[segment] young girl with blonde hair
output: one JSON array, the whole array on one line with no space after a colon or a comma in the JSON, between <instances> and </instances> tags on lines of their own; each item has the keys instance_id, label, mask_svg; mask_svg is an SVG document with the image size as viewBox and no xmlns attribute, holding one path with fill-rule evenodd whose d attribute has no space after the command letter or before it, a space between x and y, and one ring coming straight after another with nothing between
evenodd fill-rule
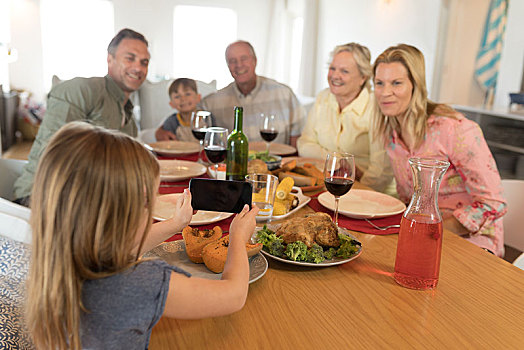
<instances>
[{"instance_id":1,"label":"young girl with blonde hair","mask_svg":"<svg viewBox=\"0 0 524 350\"><path fill-rule=\"evenodd\" d=\"M154 156L136 141L123 134L76 121L62 127L50 141L38 165L33 194L31 199L33 240L32 258L28 282L27 309L27 325L37 348L48 349L114 348L137 349L147 348L152 328L162 316L188 319L218 316L234 312L242 308L247 297L249 268L245 245L254 230L257 209L246 208L233 219L230 229L230 242L226 265L220 282L189 277L187 273L160 260L139 260L140 255L180 230L190 222L192 213L190 192L186 190L177 203L173 219L152 225L151 213L159 182L159 166Z\"/></svg>"},{"instance_id":2,"label":"young girl with blonde hair","mask_svg":"<svg viewBox=\"0 0 524 350\"><path fill-rule=\"evenodd\" d=\"M373 75L375 100L372 119L373 123L373 136L383 140L392 166L400 199L407 203L413 194L413 181L408 159L412 157L431 158L449 161L451 165L444 176L439 190L438 203L444 219L443 224L445 228L460 235L479 246L487 249L499 256L504 254L502 217L506 211L501 181L495 162L479 127L476 123L467 119L447 105L435 103L427 99L424 56L417 48L404 44L388 48L378 56L373 66Z\"/></svg>"}]
</instances>

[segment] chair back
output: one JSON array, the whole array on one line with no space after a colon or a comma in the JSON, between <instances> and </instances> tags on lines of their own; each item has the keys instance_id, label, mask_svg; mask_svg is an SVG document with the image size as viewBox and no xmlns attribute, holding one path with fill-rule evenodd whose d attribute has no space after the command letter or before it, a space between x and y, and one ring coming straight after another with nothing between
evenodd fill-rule
<instances>
[{"instance_id":1,"label":"chair back","mask_svg":"<svg viewBox=\"0 0 524 350\"><path fill-rule=\"evenodd\" d=\"M27 160L8 159L0 158L0 197L4 198L8 200L14 200L14 183L19 176L22 172L23 167L27 164Z\"/></svg>"},{"instance_id":2,"label":"chair back","mask_svg":"<svg viewBox=\"0 0 524 350\"><path fill-rule=\"evenodd\" d=\"M31 244L32 238L31 228L29 222L31 213L30 209L7 200L0 198L0 235L26 244Z\"/></svg>"},{"instance_id":3,"label":"chair back","mask_svg":"<svg viewBox=\"0 0 524 350\"><path fill-rule=\"evenodd\" d=\"M25 300L25 287L29 266L31 250L31 231L29 223L30 210L0 197L0 296L0 330L0 348L4 343L8 348L25 349L34 349L23 326L23 320Z\"/></svg>"},{"instance_id":4,"label":"chair back","mask_svg":"<svg viewBox=\"0 0 524 350\"><path fill-rule=\"evenodd\" d=\"M520 269L524 270L524 253L523 253L513 261L513 265L520 268Z\"/></svg>"},{"instance_id":5,"label":"chair back","mask_svg":"<svg viewBox=\"0 0 524 350\"><path fill-rule=\"evenodd\" d=\"M523 213L524 205L524 180L503 179L502 183L508 207L507 213L503 216L504 230L504 238L505 244L524 252L524 217Z\"/></svg>"}]
</instances>

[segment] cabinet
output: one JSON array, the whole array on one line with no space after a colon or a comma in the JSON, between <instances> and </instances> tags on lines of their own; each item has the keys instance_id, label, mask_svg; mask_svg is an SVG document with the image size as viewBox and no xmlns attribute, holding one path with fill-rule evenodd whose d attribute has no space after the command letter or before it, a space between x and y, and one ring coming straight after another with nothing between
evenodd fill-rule
<instances>
[{"instance_id":1,"label":"cabinet","mask_svg":"<svg viewBox=\"0 0 524 350\"><path fill-rule=\"evenodd\" d=\"M0 155L7 150L10 146L14 144L16 140L15 134L17 129L17 113L19 100L17 92L11 92L7 93L3 92L0 87L0 137L1 141L0 150Z\"/></svg>"},{"instance_id":2,"label":"cabinet","mask_svg":"<svg viewBox=\"0 0 524 350\"><path fill-rule=\"evenodd\" d=\"M489 109L456 105L452 107L464 115L468 118L478 123L482 130L488 145L493 155L502 178L511 178L524 179L524 111L519 111L511 112L504 110Z\"/></svg>"}]
</instances>

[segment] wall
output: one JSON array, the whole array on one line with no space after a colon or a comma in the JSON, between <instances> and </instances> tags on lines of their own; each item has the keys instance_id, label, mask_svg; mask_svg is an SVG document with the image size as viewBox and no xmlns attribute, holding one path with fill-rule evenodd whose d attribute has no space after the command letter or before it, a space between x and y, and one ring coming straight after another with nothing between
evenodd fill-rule
<instances>
[{"instance_id":1,"label":"wall","mask_svg":"<svg viewBox=\"0 0 524 350\"><path fill-rule=\"evenodd\" d=\"M172 18L175 5L218 6L230 8L236 11L239 19L238 27L239 39L249 40L254 46L259 57L257 71L263 66L267 43L266 33L268 33L270 1L220 0L144 0L134 1L131 7L129 0L113 0L115 16L115 31L125 27L129 27L143 33L149 41L152 58L149 70L149 76L173 76L173 56L174 52ZM18 61L9 65L9 75L12 88L30 90L38 100L44 100L47 93L44 89L42 59L42 50L39 9L40 0L12 0L11 5L11 38L12 46L18 49L19 57ZM223 70L228 70L224 60Z\"/></svg>"},{"instance_id":2,"label":"wall","mask_svg":"<svg viewBox=\"0 0 524 350\"><path fill-rule=\"evenodd\" d=\"M439 101L461 105L480 106L484 103L485 94L474 78L474 65L479 46L490 1L486 0L449 0L444 2L449 9L449 22L443 68L441 75L442 82L439 94ZM509 104L509 93L520 91L523 78L524 44L524 23L521 18L524 13L524 0L510 0L509 4L506 31L495 97L493 105L494 109L506 109Z\"/></svg>"},{"instance_id":3,"label":"wall","mask_svg":"<svg viewBox=\"0 0 524 350\"><path fill-rule=\"evenodd\" d=\"M18 50L18 60L9 65L9 71L11 88L24 89L32 92L38 100L43 100L45 95L43 77L43 62L39 9L39 0L18 0L11 2L11 40L12 46Z\"/></svg>"},{"instance_id":4,"label":"wall","mask_svg":"<svg viewBox=\"0 0 524 350\"><path fill-rule=\"evenodd\" d=\"M439 94L439 101L447 103L466 105L476 105L481 104L484 98L484 94L474 77L474 65L480 42L484 24L490 1L488 0L450 0L446 5L449 10L449 15L448 26L443 65L441 75L441 82Z\"/></svg>"},{"instance_id":5,"label":"wall","mask_svg":"<svg viewBox=\"0 0 524 350\"><path fill-rule=\"evenodd\" d=\"M9 82L8 57L8 50L7 45L10 41L10 18L9 3L4 1L0 1L0 85L3 87L0 90L0 96L3 91L8 92L10 83ZM0 108L1 111L1 105Z\"/></svg>"},{"instance_id":6,"label":"wall","mask_svg":"<svg viewBox=\"0 0 524 350\"><path fill-rule=\"evenodd\" d=\"M426 56L426 74L430 97L446 102L460 104L478 104L482 99L482 92L476 87L472 77L472 63L476 54L487 7L488 0L305 0L307 24L305 30L304 42L307 49L303 53L299 93L312 96L327 86L327 67L330 51L338 44L355 41L368 45L373 59L388 46L402 42L418 46ZM239 19L238 28L240 38L252 42L256 49L259 62L257 72L262 75L266 58L272 53L267 51L271 8L274 2L282 0L200 0L113 0L115 12L115 30L125 27L131 27L144 33L151 43L152 60L150 67L151 75L172 75L173 69L172 17L174 6L178 4L227 7L236 11ZM39 10L39 0L11 0L11 45L18 50L18 61L9 65L9 74L12 87L31 90L37 98L44 100L42 52ZM510 0L506 39L495 99L497 105L507 106L507 92L520 90L524 52L524 21L520 20L524 9L524 0ZM446 21L440 21L443 6L448 6ZM447 31L438 25L443 23L450 25ZM442 40L443 33L448 35ZM433 86L439 88L432 91Z\"/></svg>"},{"instance_id":7,"label":"wall","mask_svg":"<svg viewBox=\"0 0 524 350\"><path fill-rule=\"evenodd\" d=\"M370 49L373 61L383 50L392 45L403 43L414 45L424 53L426 60L427 86L431 88L435 54L438 32L438 17L440 6L440 0L369 0L365 1L357 0L340 1L336 0L320 0L316 79L315 84L317 92L327 86L327 70L330 53L336 45L342 44L354 41L365 45Z\"/></svg>"},{"instance_id":8,"label":"wall","mask_svg":"<svg viewBox=\"0 0 524 350\"><path fill-rule=\"evenodd\" d=\"M524 80L524 71L523 67L524 59L524 23L523 19L524 11L524 0L509 0L508 15L506 33L501 60L499 74L497 81L497 87L494 104L495 108L507 108L509 104L509 93L521 91L521 85Z\"/></svg>"},{"instance_id":9,"label":"wall","mask_svg":"<svg viewBox=\"0 0 524 350\"><path fill-rule=\"evenodd\" d=\"M134 6L129 6L129 0L113 0L115 13L115 28L130 27L145 34L150 44L151 58L150 69L150 75L173 76L173 55L184 48L173 47L173 12L176 5L209 6L230 8L237 12L238 19L238 27L239 39L250 41L253 45L259 58L257 68L263 67L266 54L266 35L269 24L269 9L270 1L220 0L158 0L136 1ZM223 69L228 72L224 59ZM205 23L195 23L195 25L205 25ZM192 28L188 28L188 36ZM213 27L208 29L212 31Z\"/></svg>"}]
</instances>

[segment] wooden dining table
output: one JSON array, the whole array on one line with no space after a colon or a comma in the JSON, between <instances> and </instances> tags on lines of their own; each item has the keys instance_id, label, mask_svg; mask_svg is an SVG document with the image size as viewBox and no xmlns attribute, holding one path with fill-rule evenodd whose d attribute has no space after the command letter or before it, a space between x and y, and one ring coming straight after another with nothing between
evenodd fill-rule
<instances>
[{"instance_id":1,"label":"wooden dining table","mask_svg":"<svg viewBox=\"0 0 524 350\"><path fill-rule=\"evenodd\" d=\"M182 320L163 317L154 328L150 340L150 349L325 349L329 348L352 349L412 348L429 349L453 349L460 348L483 349L524 349L524 271L493 255L445 229L444 233L439 283L435 289L422 291L403 288L394 281L393 275L398 234L375 235L349 231L362 242L362 254L357 258L342 265L326 267L305 267L280 262L268 257L269 268L264 276L250 285L246 303L242 310L228 316L195 320ZM314 211L306 205L293 216L300 216ZM353 188L361 188L358 183Z\"/></svg>"}]
</instances>

